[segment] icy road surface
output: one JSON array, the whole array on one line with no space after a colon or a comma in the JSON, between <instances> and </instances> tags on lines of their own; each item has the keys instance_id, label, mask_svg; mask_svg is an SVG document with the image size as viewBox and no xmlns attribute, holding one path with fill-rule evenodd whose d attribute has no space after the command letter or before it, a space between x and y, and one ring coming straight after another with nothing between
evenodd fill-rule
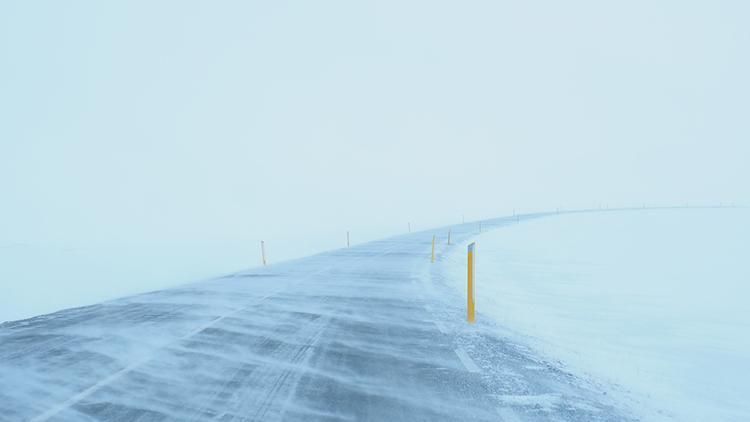
<instances>
[{"instance_id":1,"label":"icy road surface","mask_svg":"<svg viewBox=\"0 0 750 422\"><path fill-rule=\"evenodd\" d=\"M0 325L0 421L49 421L106 420L114 421L211 420L227 421L324 420L423 421L517 421L538 420L569 421L611 421L632 420L599 385L576 378L537 357L533 351L497 334L496 328L478 313L479 322L471 327L464 322L464 304L440 274L440 261L430 264L431 235L439 234L438 257L448 252L444 229L400 236L211 280ZM476 234L476 223L452 227L454 244ZM485 229L511 223L502 219L485 223Z\"/></svg>"}]
</instances>

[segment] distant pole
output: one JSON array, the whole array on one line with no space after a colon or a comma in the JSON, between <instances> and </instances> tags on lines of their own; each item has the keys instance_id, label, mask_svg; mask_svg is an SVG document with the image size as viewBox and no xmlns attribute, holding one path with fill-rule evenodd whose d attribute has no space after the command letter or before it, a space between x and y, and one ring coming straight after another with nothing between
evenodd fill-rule
<instances>
[{"instance_id":1,"label":"distant pole","mask_svg":"<svg viewBox=\"0 0 750 422\"><path fill-rule=\"evenodd\" d=\"M436 236L434 235L433 234L432 243L431 262L434 263L435 261L435 244Z\"/></svg>"},{"instance_id":2,"label":"distant pole","mask_svg":"<svg viewBox=\"0 0 750 422\"><path fill-rule=\"evenodd\" d=\"M474 271L474 267L475 241L468 246L468 262L467 285L467 321L470 323L474 323L475 319L475 304Z\"/></svg>"},{"instance_id":3,"label":"distant pole","mask_svg":"<svg viewBox=\"0 0 750 422\"><path fill-rule=\"evenodd\" d=\"M451 230L449 227L449 230L447 240L447 244L450 245L451 243Z\"/></svg>"},{"instance_id":4,"label":"distant pole","mask_svg":"<svg viewBox=\"0 0 750 422\"><path fill-rule=\"evenodd\" d=\"M262 263L265 267L267 264L266 255L265 250L264 241L261 241L262 262Z\"/></svg>"},{"instance_id":5,"label":"distant pole","mask_svg":"<svg viewBox=\"0 0 750 422\"><path fill-rule=\"evenodd\" d=\"M346 232L347 238L347 248L351 247L350 246L350 236L349 231Z\"/></svg>"},{"instance_id":6,"label":"distant pole","mask_svg":"<svg viewBox=\"0 0 750 422\"><path fill-rule=\"evenodd\" d=\"M411 233L411 225L409 221L408 224L408 232Z\"/></svg>"}]
</instances>

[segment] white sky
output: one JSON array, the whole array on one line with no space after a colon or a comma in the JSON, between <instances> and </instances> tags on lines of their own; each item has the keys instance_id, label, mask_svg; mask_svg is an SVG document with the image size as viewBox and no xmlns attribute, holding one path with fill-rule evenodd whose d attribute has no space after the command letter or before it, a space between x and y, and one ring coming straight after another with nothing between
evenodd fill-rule
<instances>
[{"instance_id":1,"label":"white sky","mask_svg":"<svg viewBox=\"0 0 750 422\"><path fill-rule=\"evenodd\" d=\"M365 2L131 1L6 1L0 6L0 243L164 242L274 239L301 244L300 253L341 245L349 228L355 241L405 230L408 220L418 228L510 213L514 207L520 211L598 205L749 202L750 3L745 1L453 1L380 1Z\"/></svg>"}]
</instances>

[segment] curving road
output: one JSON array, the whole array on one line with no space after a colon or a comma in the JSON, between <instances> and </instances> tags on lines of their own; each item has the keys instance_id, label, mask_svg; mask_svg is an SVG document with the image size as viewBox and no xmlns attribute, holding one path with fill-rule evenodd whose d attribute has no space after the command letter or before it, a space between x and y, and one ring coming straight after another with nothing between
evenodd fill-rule
<instances>
[{"instance_id":1,"label":"curving road","mask_svg":"<svg viewBox=\"0 0 750 422\"><path fill-rule=\"evenodd\" d=\"M0 325L0 421L182 421L205 420L230 421L337 421L342 420L405 421L525 421L529 420L590 421L618 421L634 419L616 407L594 384L576 378L539 358L522 345L514 344L478 312L479 323L469 327L464 321L464 298L446 286L439 262L430 264L430 244L433 233L446 233L447 228L399 236L206 281ZM475 235L477 224L453 226L454 244ZM517 221L513 218L484 221L483 230ZM454 246L438 243L439 254ZM544 217L537 213L520 219Z\"/></svg>"}]
</instances>

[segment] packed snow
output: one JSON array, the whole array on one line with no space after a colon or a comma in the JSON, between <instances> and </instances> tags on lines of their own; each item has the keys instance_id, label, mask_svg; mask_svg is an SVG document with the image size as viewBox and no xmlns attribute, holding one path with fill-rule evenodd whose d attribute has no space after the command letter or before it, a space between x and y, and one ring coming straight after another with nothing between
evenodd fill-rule
<instances>
[{"instance_id":1,"label":"packed snow","mask_svg":"<svg viewBox=\"0 0 750 422\"><path fill-rule=\"evenodd\" d=\"M747 260L750 243L750 213L747 209L707 209L639 210L567 214L531 220L477 235L476 276L477 319L490 318L545 355L561 362L568 371L601 381L642 412L643 420L670 421L750 421L750 387L746 381L750 370L750 307L748 303L750 271ZM454 249L444 260L450 263L446 270L456 289L465 291L466 247Z\"/></svg>"}]
</instances>

